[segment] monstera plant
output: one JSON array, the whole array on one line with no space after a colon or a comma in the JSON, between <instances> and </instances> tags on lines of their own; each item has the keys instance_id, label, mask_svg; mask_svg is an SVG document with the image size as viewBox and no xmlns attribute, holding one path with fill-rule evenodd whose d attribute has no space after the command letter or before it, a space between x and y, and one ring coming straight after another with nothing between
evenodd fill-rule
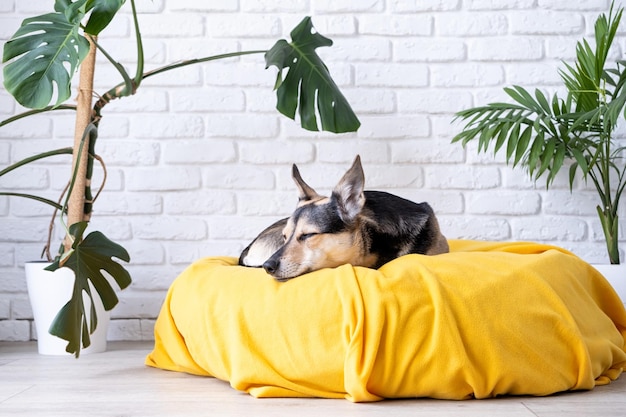
<instances>
[{"instance_id":1,"label":"monstera plant","mask_svg":"<svg viewBox=\"0 0 626 417\"><path fill-rule=\"evenodd\" d=\"M91 181L96 162L104 167L104 163L97 153L98 128L103 116L103 109L111 101L137 93L144 79L185 66L250 54L265 54L266 68L273 65L279 69L276 82L277 108L281 113L293 119L298 111L301 127L310 130L323 130L336 133L356 131L360 124L349 104L332 79L326 66L316 52L316 48L331 45L333 41L314 31L310 17L305 18L291 33L291 42L280 40L269 50L242 51L188 60L148 71L144 71L144 54L138 16L134 0L129 0L134 27L136 46L136 72L131 75L98 43L97 36L111 23L126 0L56 0L52 12L24 20L20 28L3 47L4 87L22 106L32 109L1 122L0 127L35 114L55 111L72 111L76 113L74 144L70 147L45 151L15 163L0 171L1 176L32 162L58 155L73 154L72 166L68 170L68 187L58 202L34 195L0 191L0 195L30 198L50 205L61 220L66 236L48 270L71 268L75 276L73 295L55 318L49 332L69 342L65 350L78 356L82 347L90 346L90 336L98 323L95 314L86 317L83 294L94 300L90 287L94 287L106 310L112 309L119 302L114 290L104 275L103 270L114 279L121 289L132 283L129 273L117 260L131 261L127 251L97 230L85 235L96 197L92 194ZM98 50L119 73L121 82L102 94L96 102L92 104L95 59ZM79 72L77 103L68 103L72 89L71 79Z\"/></svg>"}]
</instances>

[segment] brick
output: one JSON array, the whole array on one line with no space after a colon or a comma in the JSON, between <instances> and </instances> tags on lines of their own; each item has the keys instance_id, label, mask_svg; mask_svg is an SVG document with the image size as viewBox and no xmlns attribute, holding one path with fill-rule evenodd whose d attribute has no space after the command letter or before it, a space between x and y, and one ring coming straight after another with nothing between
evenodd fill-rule
<instances>
[{"instance_id":1,"label":"brick","mask_svg":"<svg viewBox=\"0 0 626 417\"><path fill-rule=\"evenodd\" d=\"M240 7L243 12L273 13L278 13L285 12L289 13L300 12L309 12L309 0L294 0L287 2L277 2L273 0L240 0Z\"/></svg>"},{"instance_id":2,"label":"brick","mask_svg":"<svg viewBox=\"0 0 626 417\"><path fill-rule=\"evenodd\" d=\"M183 165L233 162L237 159L237 155L234 142L230 141L215 139L201 139L203 140L182 141L178 141L166 143L163 150L163 162L170 164L185 164Z\"/></svg>"},{"instance_id":3,"label":"brick","mask_svg":"<svg viewBox=\"0 0 626 417\"><path fill-rule=\"evenodd\" d=\"M73 144L66 140L46 139L29 139L27 140L21 140L14 142L10 148L6 146L7 152L6 157L11 157L12 162L16 162L35 155L41 152L51 150L69 147ZM71 163L71 155L57 155L40 160L35 164L40 165L56 165L60 164L67 165ZM22 169L26 169L27 167L23 167L13 173L20 173ZM27 165L29 167L33 167L33 165ZM11 149L10 155L9 153L9 149Z\"/></svg>"},{"instance_id":4,"label":"brick","mask_svg":"<svg viewBox=\"0 0 626 417\"><path fill-rule=\"evenodd\" d=\"M248 165L244 166L236 166L236 167L225 165L213 165L203 169L203 183L205 187L212 188L247 190L253 189L254 190L260 189L267 190L273 189L275 184L275 178L273 173L271 167L256 167Z\"/></svg>"},{"instance_id":5,"label":"brick","mask_svg":"<svg viewBox=\"0 0 626 417\"><path fill-rule=\"evenodd\" d=\"M47 232L48 222L44 220L36 220L25 218L16 219L8 218L0 222L0 242L41 242L47 238Z\"/></svg>"},{"instance_id":6,"label":"brick","mask_svg":"<svg viewBox=\"0 0 626 417\"><path fill-rule=\"evenodd\" d=\"M261 14L248 15L242 14L211 14L206 17L206 24L208 35L214 38L246 38L250 37L255 38L265 37L274 38L278 38L282 33L282 28L280 19L276 16Z\"/></svg>"},{"instance_id":7,"label":"brick","mask_svg":"<svg viewBox=\"0 0 626 417\"><path fill-rule=\"evenodd\" d=\"M144 192L127 194L125 193L105 193L97 202L95 212L97 216L104 215L135 215L139 214L150 215L156 215L163 212L163 201L160 195Z\"/></svg>"},{"instance_id":8,"label":"brick","mask_svg":"<svg viewBox=\"0 0 626 417\"><path fill-rule=\"evenodd\" d=\"M207 236L207 229L206 224L203 220L189 217L163 217L158 219L152 218L133 218L131 222L133 230L134 237L138 239L153 240L175 240L196 241L205 239Z\"/></svg>"},{"instance_id":9,"label":"brick","mask_svg":"<svg viewBox=\"0 0 626 417\"><path fill-rule=\"evenodd\" d=\"M198 37L204 35L204 20L202 15L195 13L169 13L167 14L146 14L141 16L140 20L142 36L147 39L151 38L162 37L166 38L171 37Z\"/></svg>"},{"instance_id":10,"label":"brick","mask_svg":"<svg viewBox=\"0 0 626 417\"><path fill-rule=\"evenodd\" d=\"M458 13L447 13L437 15L435 19L435 33L444 36L486 36L505 35L508 30L508 25L507 16L501 13L463 12Z\"/></svg>"},{"instance_id":11,"label":"brick","mask_svg":"<svg viewBox=\"0 0 626 417\"><path fill-rule=\"evenodd\" d=\"M211 256L230 256L238 258L241 252L252 240L252 235L249 239L243 240L228 240L210 241L203 243L196 244L192 247L187 244L182 245L173 242L168 245L169 263L172 265L181 265L186 266L199 259ZM266 227L272 222L264 218L260 219ZM259 230L256 230L257 235L263 228L259 224Z\"/></svg>"},{"instance_id":12,"label":"brick","mask_svg":"<svg viewBox=\"0 0 626 417\"><path fill-rule=\"evenodd\" d=\"M219 117L210 118L208 123L207 134L208 137L236 138L270 138L278 136L278 116L245 114L226 114Z\"/></svg>"},{"instance_id":13,"label":"brick","mask_svg":"<svg viewBox=\"0 0 626 417\"><path fill-rule=\"evenodd\" d=\"M390 0L390 9L395 13L408 13L428 11L442 11L457 10L460 6L460 0Z\"/></svg>"},{"instance_id":14,"label":"brick","mask_svg":"<svg viewBox=\"0 0 626 417\"><path fill-rule=\"evenodd\" d=\"M138 138L147 138L151 139L166 138L194 138L203 136L205 128L204 122L202 116L174 115L167 117L152 115L144 115L141 119L131 125L131 136Z\"/></svg>"},{"instance_id":15,"label":"brick","mask_svg":"<svg viewBox=\"0 0 626 417\"><path fill-rule=\"evenodd\" d=\"M379 114L392 113L395 111L397 98L395 92L391 90L374 88L370 89L366 88L362 88L358 89L342 89L342 92L350 104L352 108L357 115L368 114Z\"/></svg>"},{"instance_id":16,"label":"brick","mask_svg":"<svg viewBox=\"0 0 626 417\"><path fill-rule=\"evenodd\" d=\"M10 267L15 266L14 245L6 243L0 245L0 267Z\"/></svg>"},{"instance_id":17,"label":"brick","mask_svg":"<svg viewBox=\"0 0 626 417\"><path fill-rule=\"evenodd\" d=\"M14 0L7 0L0 4L0 12L11 12L15 10L15 7Z\"/></svg>"},{"instance_id":18,"label":"brick","mask_svg":"<svg viewBox=\"0 0 626 417\"><path fill-rule=\"evenodd\" d=\"M262 55L258 55L258 61L253 63L237 61L227 61L209 63L203 66L205 80L207 85L224 87L259 86L265 85L268 89L272 89L275 79L275 70L265 70L265 64L262 60Z\"/></svg>"},{"instance_id":19,"label":"brick","mask_svg":"<svg viewBox=\"0 0 626 417\"><path fill-rule=\"evenodd\" d=\"M441 165L443 166L430 166L425 169L426 186L430 188L452 190L456 189L473 190L479 190L492 189L501 185L500 173L497 167L467 166L459 166L455 167L454 174L450 175L450 166Z\"/></svg>"},{"instance_id":20,"label":"brick","mask_svg":"<svg viewBox=\"0 0 626 417\"><path fill-rule=\"evenodd\" d=\"M109 326L107 334L107 341L138 341L143 340L142 337L141 324L139 319L117 319L109 321Z\"/></svg>"},{"instance_id":21,"label":"brick","mask_svg":"<svg viewBox=\"0 0 626 417\"><path fill-rule=\"evenodd\" d=\"M608 0L580 0L576 2L565 0L539 0L537 5L541 8L544 8L556 10L573 10L596 11L602 11L608 10L610 1Z\"/></svg>"},{"instance_id":22,"label":"brick","mask_svg":"<svg viewBox=\"0 0 626 417\"><path fill-rule=\"evenodd\" d=\"M141 85L135 95L123 98L112 102L106 106L106 113L126 113L139 112L143 113L154 112L163 112L167 111L169 107L168 102L168 93L165 91L161 91ZM103 124L110 124L112 119L107 115L104 120ZM120 120L119 118L114 120Z\"/></svg>"},{"instance_id":23,"label":"brick","mask_svg":"<svg viewBox=\"0 0 626 417\"><path fill-rule=\"evenodd\" d=\"M267 88L254 88L250 87L245 89L245 107L248 112L255 113L270 113L274 115L276 111L276 103L275 92Z\"/></svg>"},{"instance_id":24,"label":"brick","mask_svg":"<svg viewBox=\"0 0 626 417\"><path fill-rule=\"evenodd\" d=\"M466 202L466 211L470 214L480 214L503 215L509 216L538 214L541 208L541 197L537 192L529 191L509 191L499 190L495 192L469 192L465 194Z\"/></svg>"},{"instance_id":25,"label":"brick","mask_svg":"<svg viewBox=\"0 0 626 417\"><path fill-rule=\"evenodd\" d=\"M414 38L402 38L394 41L393 46L393 50L395 59L400 62L446 62L461 61L465 59L467 54L465 42L461 39L443 38L429 38L424 39Z\"/></svg>"},{"instance_id":26,"label":"brick","mask_svg":"<svg viewBox=\"0 0 626 417\"><path fill-rule=\"evenodd\" d=\"M312 0L312 9L317 13L324 13L367 12L381 12L384 8L384 2L377 0L363 0L356 2L349 0Z\"/></svg>"},{"instance_id":27,"label":"brick","mask_svg":"<svg viewBox=\"0 0 626 417\"><path fill-rule=\"evenodd\" d=\"M143 265L137 266L130 264L127 268L133 279L132 287L133 291L140 292L150 292L167 291L171 283L182 271L186 267L182 265L175 266L167 265Z\"/></svg>"},{"instance_id":28,"label":"brick","mask_svg":"<svg viewBox=\"0 0 626 417\"><path fill-rule=\"evenodd\" d=\"M168 2L167 7L173 11L187 11L212 12L233 12L239 10L239 0L225 0L218 2L200 2L196 0L178 0L174 2Z\"/></svg>"},{"instance_id":29,"label":"brick","mask_svg":"<svg viewBox=\"0 0 626 417\"><path fill-rule=\"evenodd\" d=\"M519 240L538 241L584 241L587 237L587 223L583 220L561 217L546 217L542 218L532 217L527 218L517 218L511 220L511 224L514 238Z\"/></svg>"},{"instance_id":30,"label":"brick","mask_svg":"<svg viewBox=\"0 0 626 417\"><path fill-rule=\"evenodd\" d=\"M245 110L245 97L242 91L231 88L205 88L201 89L192 89L173 92L171 95L172 110L175 112L218 112L241 111Z\"/></svg>"},{"instance_id":31,"label":"brick","mask_svg":"<svg viewBox=\"0 0 626 417\"><path fill-rule=\"evenodd\" d=\"M427 85L429 80L428 69L425 65L405 63L392 65L386 64L379 64L359 64L355 65L355 84L358 86L374 86L397 87L423 87Z\"/></svg>"},{"instance_id":32,"label":"brick","mask_svg":"<svg viewBox=\"0 0 626 417\"><path fill-rule=\"evenodd\" d=\"M7 299L1 298L0 299L0 320L6 320L10 318L11 316L11 303L10 299L6 298Z\"/></svg>"},{"instance_id":33,"label":"brick","mask_svg":"<svg viewBox=\"0 0 626 417\"><path fill-rule=\"evenodd\" d=\"M513 10L522 9L529 9L535 6L535 0L511 0L504 2L497 0L469 0L467 6L469 10L502 10L509 9Z\"/></svg>"},{"instance_id":34,"label":"brick","mask_svg":"<svg viewBox=\"0 0 626 417\"><path fill-rule=\"evenodd\" d=\"M9 211L9 197L4 196L0 196L0 216L4 216L8 215Z\"/></svg>"},{"instance_id":35,"label":"brick","mask_svg":"<svg viewBox=\"0 0 626 417\"><path fill-rule=\"evenodd\" d=\"M204 39L189 39L182 42L175 40L170 41L167 53L169 62L175 62L187 60L198 59L219 55L235 52L240 50L239 42L235 40L222 39L216 40L212 40ZM204 63L192 64L192 66L199 66L214 65L216 61L208 61ZM232 61L238 60L238 58L227 58ZM217 62L226 62L223 60L218 60Z\"/></svg>"},{"instance_id":36,"label":"brick","mask_svg":"<svg viewBox=\"0 0 626 417\"><path fill-rule=\"evenodd\" d=\"M547 35L565 35L582 33L584 29L584 20L581 15L576 13L558 12L547 10L537 10L535 11L520 11L511 15L510 20L511 34L518 34Z\"/></svg>"},{"instance_id":37,"label":"brick","mask_svg":"<svg viewBox=\"0 0 626 417\"><path fill-rule=\"evenodd\" d=\"M407 89L398 91L398 110L401 112L417 112L430 114L445 113L454 113L472 106L472 94L465 92L432 89L424 90L415 89L411 90Z\"/></svg>"},{"instance_id":38,"label":"brick","mask_svg":"<svg viewBox=\"0 0 626 417\"><path fill-rule=\"evenodd\" d=\"M394 117L390 116L372 117L368 116L360 117L362 124L357 134L361 138L386 138L390 139L415 138L427 137L430 132L430 125L427 117L420 115L403 115ZM393 125L393 130L389 128Z\"/></svg>"},{"instance_id":39,"label":"brick","mask_svg":"<svg viewBox=\"0 0 626 417\"><path fill-rule=\"evenodd\" d=\"M140 334L143 341L154 341L154 328L157 320L151 319L140 319Z\"/></svg>"},{"instance_id":40,"label":"brick","mask_svg":"<svg viewBox=\"0 0 626 417\"><path fill-rule=\"evenodd\" d=\"M464 200L461 192L451 191L433 190L409 188L402 188L400 189L390 189L389 191L396 195L417 203L425 202L429 203L437 215L450 215L448 214L461 215L464 211ZM447 231L443 230L445 236Z\"/></svg>"},{"instance_id":41,"label":"brick","mask_svg":"<svg viewBox=\"0 0 626 417\"><path fill-rule=\"evenodd\" d=\"M270 194L255 192L244 192L238 194L238 205L239 209L238 214L245 216L272 216L279 215L287 217L293 212L295 205L294 203L296 195L290 192L275 192Z\"/></svg>"},{"instance_id":42,"label":"brick","mask_svg":"<svg viewBox=\"0 0 626 417\"><path fill-rule=\"evenodd\" d=\"M30 331L30 322L26 320L0 320L0 341L29 341L31 336Z\"/></svg>"},{"instance_id":43,"label":"brick","mask_svg":"<svg viewBox=\"0 0 626 417\"><path fill-rule=\"evenodd\" d=\"M434 164L441 163L460 163L464 161L465 154L462 148L455 144L446 143L440 140L425 140L413 141L400 141L391 145L391 163L398 163Z\"/></svg>"},{"instance_id":44,"label":"brick","mask_svg":"<svg viewBox=\"0 0 626 417\"><path fill-rule=\"evenodd\" d=\"M28 2L16 2L16 12L29 15L49 13L54 11L54 10L50 3L44 0L32 0Z\"/></svg>"},{"instance_id":45,"label":"brick","mask_svg":"<svg viewBox=\"0 0 626 417\"><path fill-rule=\"evenodd\" d=\"M315 28L324 36L331 37L342 35L353 35L357 33L357 22L355 17L350 15L319 15L314 17L313 22ZM283 23L285 27L295 27L295 25Z\"/></svg>"},{"instance_id":46,"label":"brick","mask_svg":"<svg viewBox=\"0 0 626 417\"><path fill-rule=\"evenodd\" d=\"M98 153L107 163L107 165L128 166L151 166L158 163L160 154L160 146L157 142L141 141L128 141L108 140L102 141L98 149Z\"/></svg>"},{"instance_id":47,"label":"brick","mask_svg":"<svg viewBox=\"0 0 626 417\"><path fill-rule=\"evenodd\" d=\"M573 61L576 57L576 47L577 39L566 37L546 37L546 57L557 60L556 65L557 65L562 61Z\"/></svg>"},{"instance_id":48,"label":"brick","mask_svg":"<svg viewBox=\"0 0 626 417\"><path fill-rule=\"evenodd\" d=\"M166 214L179 215L208 215L219 214L223 215L236 213L237 209L237 200L234 193L229 191L205 190L200 191L186 192L180 192L164 195L164 211Z\"/></svg>"},{"instance_id":49,"label":"brick","mask_svg":"<svg viewBox=\"0 0 626 417\"><path fill-rule=\"evenodd\" d=\"M363 35L403 36L427 36L432 34L433 26L433 21L432 17L425 15L391 15L365 15L359 18L359 33Z\"/></svg>"},{"instance_id":50,"label":"brick","mask_svg":"<svg viewBox=\"0 0 626 417\"><path fill-rule=\"evenodd\" d=\"M0 39L7 40L11 38L21 25L21 20L13 17L0 17Z\"/></svg>"},{"instance_id":51,"label":"brick","mask_svg":"<svg viewBox=\"0 0 626 417\"><path fill-rule=\"evenodd\" d=\"M365 42L357 38L352 39L342 39L334 44L330 50L324 50L324 58L330 60L342 62L349 62L366 61L370 63L374 61L384 62L390 60L392 56L392 44L388 39L380 38L372 38Z\"/></svg>"},{"instance_id":52,"label":"brick","mask_svg":"<svg viewBox=\"0 0 626 417\"><path fill-rule=\"evenodd\" d=\"M14 298L11 303L11 318L18 320L33 320L33 314L30 302L28 298L24 297L25 298Z\"/></svg>"},{"instance_id":53,"label":"brick","mask_svg":"<svg viewBox=\"0 0 626 417\"><path fill-rule=\"evenodd\" d=\"M538 63L518 63L505 66L506 80L514 85L525 85L537 87L542 86L559 86L563 83L558 71L557 65ZM529 87L528 91L534 94L534 89ZM543 91L545 95L547 91Z\"/></svg>"},{"instance_id":54,"label":"brick","mask_svg":"<svg viewBox=\"0 0 626 417\"><path fill-rule=\"evenodd\" d=\"M268 217L253 216L258 220L258 226L251 228L247 221L250 218L241 218L212 216L212 217L208 219L209 227L209 236L211 239L218 240L224 239L228 240L237 239L252 239L262 230L274 222L274 218L267 222Z\"/></svg>"},{"instance_id":55,"label":"brick","mask_svg":"<svg viewBox=\"0 0 626 417\"><path fill-rule=\"evenodd\" d=\"M414 165L394 165L388 166L386 165L377 167L373 165L369 165L367 173L367 183L369 189L384 189L396 187L422 187L424 183L424 177L422 168Z\"/></svg>"},{"instance_id":56,"label":"brick","mask_svg":"<svg viewBox=\"0 0 626 417\"><path fill-rule=\"evenodd\" d=\"M157 87L161 88L166 87L173 87L182 86L186 87L202 85L203 80L202 73L202 65L189 65L182 67L176 68L172 70L161 73L144 80L141 88L148 87Z\"/></svg>"},{"instance_id":57,"label":"brick","mask_svg":"<svg viewBox=\"0 0 626 417\"><path fill-rule=\"evenodd\" d=\"M103 37L98 43L113 56L115 60L121 63L133 63L137 61L137 48L135 42L129 42L128 39L110 38ZM160 64L166 62L166 46L164 42L160 40L148 39L143 39L144 57L144 62L148 64ZM109 61L101 52L97 57L96 68L107 65ZM128 73L133 77L134 73Z\"/></svg>"},{"instance_id":58,"label":"brick","mask_svg":"<svg viewBox=\"0 0 626 417\"><path fill-rule=\"evenodd\" d=\"M511 235L510 225L507 220L488 216L481 217L481 216L464 217L458 216L451 217L443 216L439 216L439 221L441 229L445 231L447 238L477 240L494 240L496 241L510 239Z\"/></svg>"},{"instance_id":59,"label":"brick","mask_svg":"<svg viewBox=\"0 0 626 417\"><path fill-rule=\"evenodd\" d=\"M4 128L0 129L0 139L13 139L22 138L26 139L31 138L50 138L52 135L52 120L42 115L37 115L12 122L9 128Z\"/></svg>"},{"instance_id":60,"label":"brick","mask_svg":"<svg viewBox=\"0 0 626 417\"><path fill-rule=\"evenodd\" d=\"M90 225L87 231L89 233L97 230L103 233L110 239L119 243L124 242L124 246L126 246L128 240L132 239L132 233L129 218L123 218L104 216L98 211L96 210L90 222Z\"/></svg>"},{"instance_id":61,"label":"brick","mask_svg":"<svg viewBox=\"0 0 626 417\"><path fill-rule=\"evenodd\" d=\"M7 115L7 117L11 115L15 112L15 101L10 95L6 94L0 94L0 115L3 115L3 120Z\"/></svg>"},{"instance_id":62,"label":"brick","mask_svg":"<svg viewBox=\"0 0 626 417\"><path fill-rule=\"evenodd\" d=\"M599 202L597 194L590 192L577 192L573 194L565 190L550 190L544 197L543 207L546 214L553 215L565 215L588 216L593 216L597 215L596 207Z\"/></svg>"},{"instance_id":63,"label":"brick","mask_svg":"<svg viewBox=\"0 0 626 417\"><path fill-rule=\"evenodd\" d=\"M501 65L488 63L483 64L465 63L452 66L444 66L436 64L431 67L432 86L437 87L480 87L500 85L504 82L504 72Z\"/></svg>"},{"instance_id":64,"label":"brick","mask_svg":"<svg viewBox=\"0 0 626 417\"><path fill-rule=\"evenodd\" d=\"M198 189L201 184L201 173L199 168L176 167L170 166L166 168L155 168L135 169L132 176L130 176L126 179L127 189L131 191L169 191Z\"/></svg>"},{"instance_id":65,"label":"brick","mask_svg":"<svg viewBox=\"0 0 626 417\"><path fill-rule=\"evenodd\" d=\"M31 199L21 198L12 198L10 203L11 207L10 213L15 217L26 217L39 218L44 217L41 221L45 222L49 220L52 215L54 208L46 204ZM46 198L56 202L60 196L56 194L48 192L42 192L37 194L38 196Z\"/></svg>"},{"instance_id":66,"label":"brick","mask_svg":"<svg viewBox=\"0 0 626 417\"><path fill-rule=\"evenodd\" d=\"M470 41L468 47L468 59L476 61L529 61L540 60L543 56L543 42L541 39L515 38L500 38L481 38Z\"/></svg>"},{"instance_id":67,"label":"brick","mask_svg":"<svg viewBox=\"0 0 626 417\"><path fill-rule=\"evenodd\" d=\"M165 6L164 5L165 0L152 0L149 2L143 2L136 4L136 9L139 14L152 13L158 13L163 12ZM128 13L130 11L130 7L123 8L119 11Z\"/></svg>"},{"instance_id":68,"label":"brick","mask_svg":"<svg viewBox=\"0 0 626 417\"><path fill-rule=\"evenodd\" d=\"M375 140L350 140L348 144L345 140L337 140L335 141L325 141L318 144L318 155L317 160L326 163L341 163L348 167L354 160L358 152L365 170L367 171L367 166L371 163L388 163L390 159L389 145L386 143Z\"/></svg>"},{"instance_id":69,"label":"brick","mask_svg":"<svg viewBox=\"0 0 626 417\"><path fill-rule=\"evenodd\" d=\"M279 142L277 141L255 141L243 144L240 148L240 158L242 162L257 164L284 164L309 162L313 160L315 151L313 143L298 141Z\"/></svg>"}]
</instances>

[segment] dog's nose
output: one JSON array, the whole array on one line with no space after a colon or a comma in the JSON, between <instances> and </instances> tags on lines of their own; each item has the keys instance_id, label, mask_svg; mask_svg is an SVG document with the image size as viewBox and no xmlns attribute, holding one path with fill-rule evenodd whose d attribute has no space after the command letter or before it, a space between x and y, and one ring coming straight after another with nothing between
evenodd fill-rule
<instances>
[{"instance_id":1,"label":"dog's nose","mask_svg":"<svg viewBox=\"0 0 626 417\"><path fill-rule=\"evenodd\" d=\"M279 261L271 258L264 262L262 266L267 273L271 274L275 273L279 266Z\"/></svg>"}]
</instances>

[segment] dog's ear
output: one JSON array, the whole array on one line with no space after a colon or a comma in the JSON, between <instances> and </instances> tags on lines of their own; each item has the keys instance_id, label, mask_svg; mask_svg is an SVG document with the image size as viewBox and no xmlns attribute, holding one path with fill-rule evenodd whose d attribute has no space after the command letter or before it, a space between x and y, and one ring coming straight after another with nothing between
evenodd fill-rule
<instances>
[{"instance_id":1,"label":"dog's ear","mask_svg":"<svg viewBox=\"0 0 626 417\"><path fill-rule=\"evenodd\" d=\"M320 197L316 191L304 182L296 165L294 164L292 168L292 176L295 183L298 189L299 193L299 200L298 207L302 204L312 200Z\"/></svg>"},{"instance_id":2,"label":"dog's ear","mask_svg":"<svg viewBox=\"0 0 626 417\"><path fill-rule=\"evenodd\" d=\"M347 223L352 223L361 211L365 203L364 188L364 175L359 155L357 155L353 164L349 170L344 175L332 192L332 197L337 203L339 209L339 213L343 221Z\"/></svg>"}]
</instances>

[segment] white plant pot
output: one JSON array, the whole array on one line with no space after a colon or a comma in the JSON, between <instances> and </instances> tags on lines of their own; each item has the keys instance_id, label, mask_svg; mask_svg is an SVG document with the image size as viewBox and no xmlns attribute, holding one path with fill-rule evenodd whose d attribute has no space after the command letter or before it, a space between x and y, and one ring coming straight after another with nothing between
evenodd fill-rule
<instances>
[{"instance_id":1,"label":"white plant pot","mask_svg":"<svg viewBox=\"0 0 626 417\"><path fill-rule=\"evenodd\" d=\"M45 262L29 262L24 265L28 291L36 328L39 355L70 355L66 351L67 342L59 337L51 335L48 330L57 314L70 299L73 291L74 279L74 272L68 268L61 268L54 272L43 270L51 263ZM100 299L92 287L98 322L95 332L90 335L91 345L87 348L81 349L80 354L85 354L102 352L106 350L107 342L107 331L111 312L105 311ZM88 323L90 311L90 298L84 294L85 309Z\"/></svg>"},{"instance_id":2,"label":"white plant pot","mask_svg":"<svg viewBox=\"0 0 626 417\"><path fill-rule=\"evenodd\" d=\"M626 303L626 264L593 264L592 266L602 274L607 280L615 290L625 305Z\"/></svg>"}]
</instances>

